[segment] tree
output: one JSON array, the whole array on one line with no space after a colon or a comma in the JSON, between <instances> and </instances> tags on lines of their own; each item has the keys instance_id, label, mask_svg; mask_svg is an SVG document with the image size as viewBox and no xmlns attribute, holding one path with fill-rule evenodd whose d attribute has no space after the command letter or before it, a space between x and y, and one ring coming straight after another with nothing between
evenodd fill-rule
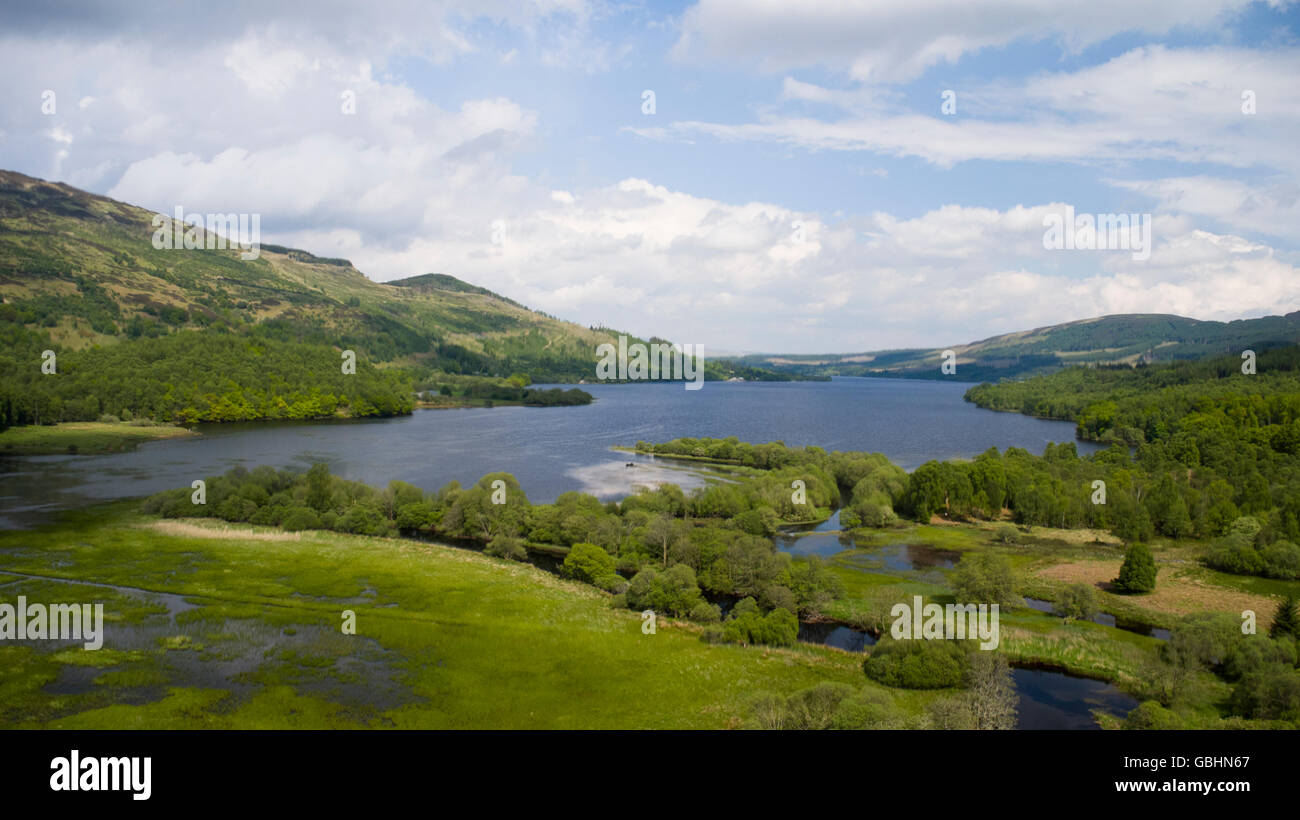
<instances>
[{"instance_id":1,"label":"tree","mask_svg":"<svg viewBox=\"0 0 1300 820\"><path fill-rule=\"evenodd\" d=\"M308 488L307 499L307 505L318 512L324 512L332 508L331 481L331 476L328 466L318 461L308 470L307 477Z\"/></svg>"},{"instance_id":2,"label":"tree","mask_svg":"<svg viewBox=\"0 0 1300 820\"><path fill-rule=\"evenodd\" d=\"M1300 614L1297 610L1297 599L1295 595L1289 594L1280 602L1270 630L1270 637L1275 638L1288 635L1294 637L1300 637Z\"/></svg>"},{"instance_id":3,"label":"tree","mask_svg":"<svg viewBox=\"0 0 1300 820\"><path fill-rule=\"evenodd\" d=\"M615 573L615 558L603 548L595 544L579 542L573 545L563 563L563 573L569 577L589 583L595 583L599 578Z\"/></svg>"},{"instance_id":4,"label":"tree","mask_svg":"<svg viewBox=\"0 0 1300 820\"><path fill-rule=\"evenodd\" d=\"M1021 603L1015 593L1015 580L1010 564L1006 558L994 552L967 553L958 565L952 576L953 589L959 602L968 603L997 604L1007 606Z\"/></svg>"},{"instance_id":5,"label":"tree","mask_svg":"<svg viewBox=\"0 0 1300 820\"><path fill-rule=\"evenodd\" d=\"M651 519L646 529L644 538L646 542L655 545L662 557L662 563L665 569L668 565L669 548L678 540L686 537L687 525L682 521L664 513L657 513Z\"/></svg>"},{"instance_id":6,"label":"tree","mask_svg":"<svg viewBox=\"0 0 1300 820\"><path fill-rule=\"evenodd\" d=\"M1069 586L1064 590L1055 607L1057 614L1067 620L1090 620L1097 612L1097 601L1093 588L1086 583L1077 583Z\"/></svg>"},{"instance_id":7,"label":"tree","mask_svg":"<svg viewBox=\"0 0 1300 820\"><path fill-rule=\"evenodd\" d=\"M967 696L969 706L974 719L974 728L982 730L1007 730L1015 728L1019 698L1008 662L1000 653L980 650L972 652L969 661L969 672L970 690Z\"/></svg>"},{"instance_id":8,"label":"tree","mask_svg":"<svg viewBox=\"0 0 1300 820\"><path fill-rule=\"evenodd\" d=\"M529 503L517 480L509 473L499 472L485 475L474 487L459 493L441 522L443 529L451 535L489 542L501 535L512 537L523 531L528 519ZM496 481L503 483L494 487Z\"/></svg>"},{"instance_id":9,"label":"tree","mask_svg":"<svg viewBox=\"0 0 1300 820\"><path fill-rule=\"evenodd\" d=\"M1146 593L1155 589L1157 573L1153 556L1150 550L1145 544L1137 543L1129 547L1117 578L1112 581L1117 591L1129 593Z\"/></svg>"}]
</instances>

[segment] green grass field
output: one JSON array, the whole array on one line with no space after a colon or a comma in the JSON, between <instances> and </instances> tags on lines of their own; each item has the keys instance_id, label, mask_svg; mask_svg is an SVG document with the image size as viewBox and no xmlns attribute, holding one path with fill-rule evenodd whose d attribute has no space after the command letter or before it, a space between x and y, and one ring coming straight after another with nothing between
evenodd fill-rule
<instances>
[{"instance_id":1,"label":"green grass field","mask_svg":"<svg viewBox=\"0 0 1300 820\"><path fill-rule=\"evenodd\" d=\"M136 425L128 423L86 422L68 422L55 425L14 427L0 432L0 455L89 454L99 454L127 451L144 442L198 435L182 427L171 425Z\"/></svg>"},{"instance_id":2,"label":"green grass field","mask_svg":"<svg viewBox=\"0 0 1300 820\"><path fill-rule=\"evenodd\" d=\"M856 656L815 646L774 649L705 644L694 628L660 618L656 635L643 635L638 614L610 609L607 594L524 565L421 542L311 532L295 537L274 530L148 519L125 502L76 513L58 527L37 531L0 533L0 572L46 576L40 580L0 573L0 601L105 602L106 640L102 651L29 644L0 646L0 727L147 727L720 728L739 725L758 691L788 693L828 680L870 687ZM884 689L908 711L919 711L930 695ZM356 635L344 635L341 628L344 609L356 614ZM69 582L77 580L120 586L118 590ZM137 590L185 597L163 601Z\"/></svg>"}]
</instances>

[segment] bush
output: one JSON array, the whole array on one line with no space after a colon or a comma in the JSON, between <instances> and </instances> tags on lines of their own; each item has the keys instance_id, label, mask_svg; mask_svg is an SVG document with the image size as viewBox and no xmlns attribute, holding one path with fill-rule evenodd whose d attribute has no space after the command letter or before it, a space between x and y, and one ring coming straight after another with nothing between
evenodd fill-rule
<instances>
[{"instance_id":1,"label":"bush","mask_svg":"<svg viewBox=\"0 0 1300 820\"><path fill-rule=\"evenodd\" d=\"M1227 653L1223 663L1223 675L1230 680L1239 680L1249 675L1279 664L1294 668L1296 661L1296 644L1289 638L1279 640L1261 635L1235 637Z\"/></svg>"},{"instance_id":2,"label":"bush","mask_svg":"<svg viewBox=\"0 0 1300 820\"><path fill-rule=\"evenodd\" d=\"M964 685L969 667L968 651L962 642L946 640L930 640L918 639L896 640L885 636L873 649L862 665L868 677L887 686L912 689L936 689L958 687Z\"/></svg>"},{"instance_id":3,"label":"bush","mask_svg":"<svg viewBox=\"0 0 1300 820\"><path fill-rule=\"evenodd\" d=\"M1151 551L1145 544L1137 543L1129 547L1118 577L1112 581L1117 591L1127 593L1145 593L1154 590L1156 583L1156 567Z\"/></svg>"},{"instance_id":4,"label":"bush","mask_svg":"<svg viewBox=\"0 0 1300 820\"><path fill-rule=\"evenodd\" d=\"M315 511L306 507L296 507L289 510L282 520L281 525L284 529L291 531L321 529L321 520Z\"/></svg>"},{"instance_id":5,"label":"bush","mask_svg":"<svg viewBox=\"0 0 1300 820\"><path fill-rule=\"evenodd\" d=\"M797 639L798 631L798 620L794 613L784 608L774 609L764 616L753 598L746 597L736 605L723 625L723 639L728 642L746 645L757 644L780 646L793 645Z\"/></svg>"},{"instance_id":6,"label":"bush","mask_svg":"<svg viewBox=\"0 0 1300 820\"><path fill-rule=\"evenodd\" d=\"M715 624L721 620L721 613L718 605L702 601L693 607L688 615L691 620L704 623Z\"/></svg>"},{"instance_id":7,"label":"bush","mask_svg":"<svg viewBox=\"0 0 1300 820\"><path fill-rule=\"evenodd\" d=\"M504 558L517 561L524 561L527 557L527 552L523 539L504 535L498 535L491 540L485 548L485 553L491 556Z\"/></svg>"},{"instance_id":8,"label":"bush","mask_svg":"<svg viewBox=\"0 0 1300 820\"><path fill-rule=\"evenodd\" d=\"M596 583L597 579L614 574L616 561L603 547L591 543L579 542L572 546L562 565L563 574L571 578L589 583Z\"/></svg>"},{"instance_id":9,"label":"bush","mask_svg":"<svg viewBox=\"0 0 1300 820\"><path fill-rule=\"evenodd\" d=\"M1218 539L1212 542L1206 556L1206 564L1210 567L1227 573L1249 575L1263 575L1267 565L1263 556L1255 549L1251 540L1238 532Z\"/></svg>"},{"instance_id":10,"label":"bush","mask_svg":"<svg viewBox=\"0 0 1300 820\"><path fill-rule=\"evenodd\" d=\"M628 581L620 575L611 572L595 579L594 584L603 590L617 595L626 592L629 585Z\"/></svg>"},{"instance_id":11,"label":"bush","mask_svg":"<svg viewBox=\"0 0 1300 820\"><path fill-rule=\"evenodd\" d=\"M343 516L336 521L335 529L348 533L378 536L386 535L388 528L388 520L377 508L356 504L349 508Z\"/></svg>"},{"instance_id":12,"label":"bush","mask_svg":"<svg viewBox=\"0 0 1300 820\"><path fill-rule=\"evenodd\" d=\"M1264 564L1264 574L1270 577L1289 580L1300 578L1300 547L1288 541L1280 540L1263 548L1259 553Z\"/></svg>"},{"instance_id":13,"label":"bush","mask_svg":"<svg viewBox=\"0 0 1300 820\"><path fill-rule=\"evenodd\" d=\"M1268 720L1294 720L1300 717L1300 674L1289 665L1278 663L1250 672L1244 676L1234 689L1229 701L1229 707L1233 713L1245 717Z\"/></svg>"},{"instance_id":14,"label":"bush","mask_svg":"<svg viewBox=\"0 0 1300 820\"><path fill-rule=\"evenodd\" d=\"M1173 712L1152 699L1142 702L1128 714L1123 725L1125 729L1149 730L1154 729L1174 729L1183 728L1181 719Z\"/></svg>"},{"instance_id":15,"label":"bush","mask_svg":"<svg viewBox=\"0 0 1300 820\"><path fill-rule=\"evenodd\" d=\"M1170 639L1160 647L1161 659L1177 667L1196 670L1211 669L1222 663L1240 635L1239 619L1230 615L1206 613L1200 613L1185 617L1173 631Z\"/></svg>"},{"instance_id":16,"label":"bush","mask_svg":"<svg viewBox=\"0 0 1300 820\"><path fill-rule=\"evenodd\" d=\"M1005 557L990 552L978 552L965 554L952 576L953 590L959 602L968 603L998 604L1005 607L1023 603L1015 594L1015 581L1010 565Z\"/></svg>"},{"instance_id":17,"label":"bush","mask_svg":"<svg viewBox=\"0 0 1300 820\"><path fill-rule=\"evenodd\" d=\"M1084 583L1076 583L1068 586L1063 592L1055 607L1057 614L1068 620L1089 620L1096 614L1098 606L1096 596L1092 587Z\"/></svg>"},{"instance_id":18,"label":"bush","mask_svg":"<svg viewBox=\"0 0 1300 820\"><path fill-rule=\"evenodd\" d=\"M842 683L822 682L812 687L795 692L787 698L767 693L756 696L750 703L750 726L763 729L807 730L829 730L896 729L908 728L908 717L906 713L896 705L888 693L863 687L859 690Z\"/></svg>"},{"instance_id":19,"label":"bush","mask_svg":"<svg viewBox=\"0 0 1300 820\"><path fill-rule=\"evenodd\" d=\"M662 572L649 568L640 571L631 580L626 592L628 607L638 610L652 610L679 616L687 615L697 604L703 601L693 569L686 564L676 564Z\"/></svg>"},{"instance_id":20,"label":"bush","mask_svg":"<svg viewBox=\"0 0 1300 820\"><path fill-rule=\"evenodd\" d=\"M1020 535L1019 531L1014 525L1008 524L1001 524L995 529L994 536L994 541L998 543L1010 545L1019 543Z\"/></svg>"}]
</instances>

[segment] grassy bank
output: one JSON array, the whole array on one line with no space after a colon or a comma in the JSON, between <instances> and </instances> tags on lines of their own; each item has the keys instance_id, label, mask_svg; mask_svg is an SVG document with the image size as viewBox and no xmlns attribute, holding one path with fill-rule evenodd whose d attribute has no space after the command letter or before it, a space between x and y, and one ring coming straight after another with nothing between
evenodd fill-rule
<instances>
[{"instance_id":1,"label":"grassy bank","mask_svg":"<svg viewBox=\"0 0 1300 820\"><path fill-rule=\"evenodd\" d=\"M0 455L95 454L130 451L143 442L192 436L197 434L183 427L172 425L140 425L124 422L68 422L49 426L25 426L9 428L0 433Z\"/></svg>"}]
</instances>

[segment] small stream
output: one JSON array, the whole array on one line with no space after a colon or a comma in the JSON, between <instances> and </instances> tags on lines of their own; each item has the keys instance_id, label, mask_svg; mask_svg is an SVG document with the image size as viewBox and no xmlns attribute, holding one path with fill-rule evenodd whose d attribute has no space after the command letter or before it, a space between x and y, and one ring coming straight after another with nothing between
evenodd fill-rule
<instances>
[{"instance_id":1,"label":"small stream","mask_svg":"<svg viewBox=\"0 0 1300 820\"><path fill-rule=\"evenodd\" d=\"M1033 730L1094 730L1100 728L1093 717L1093 710L1098 709L1121 718L1138 705L1138 701L1109 683L1053 670L1017 667L1012 670L1013 681L1020 698L1017 714L1016 729Z\"/></svg>"},{"instance_id":2,"label":"small stream","mask_svg":"<svg viewBox=\"0 0 1300 820\"><path fill-rule=\"evenodd\" d=\"M1116 616L1106 613L1098 613L1088 620L1097 624L1155 638L1159 640L1169 640L1171 636L1171 630L1147 624L1117 619ZM1055 614L1055 608L1052 602L1040 599L1025 597L1025 603L1031 609L1049 614Z\"/></svg>"}]
</instances>

